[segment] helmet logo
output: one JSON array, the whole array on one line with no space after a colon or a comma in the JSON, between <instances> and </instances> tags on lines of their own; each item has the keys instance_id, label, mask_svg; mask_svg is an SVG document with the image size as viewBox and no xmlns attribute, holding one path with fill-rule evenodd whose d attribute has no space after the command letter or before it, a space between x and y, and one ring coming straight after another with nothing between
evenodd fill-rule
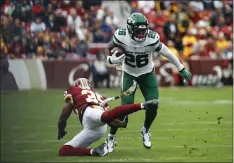
<instances>
[{"instance_id":1,"label":"helmet logo","mask_svg":"<svg viewBox=\"0 0 234 163\"><path fill-rule=\"evenodd\" d=\"M134 23L134 20L132 18L128 18L127 23L129 24Z\"/></svg>"}]
</instances>

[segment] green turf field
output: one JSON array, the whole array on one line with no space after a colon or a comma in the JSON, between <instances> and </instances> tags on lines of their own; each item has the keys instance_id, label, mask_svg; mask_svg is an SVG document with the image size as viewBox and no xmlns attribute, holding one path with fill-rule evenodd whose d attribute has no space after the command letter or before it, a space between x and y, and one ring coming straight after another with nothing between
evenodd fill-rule
<instances>
[{"instance_id":1,"label":"green turf field","mask_svg":"<svg viewBox=\"0 0 234 163\"><path fill-rule=\"evenodd\" d=\"M141 111L129 116L129 127L118 132L117 137L118 142L115 152L106 157L58 157L58 150L62 144L71 139L81 128L78 120L75 115L70 117L67 128L68 133L61 141L57 141L57 122L63 103L63 90L35 91L14 92L1 94L1 162L59 162L67 162L92 161L99 162L108 161L155 162L159 161L176 162L199 162L203 161L216 162L232 162L232 87L227 88L160 88L160 107L158 116L151 129L153 147L149 150L143 149L140 133L144 118L144 112ZM97 91L104 95L109 96L118 95L119 89L102 89ZM144 101L141 94L137 91L136 102ZM98 142L94 143L91 147L95 147L105 140L103 138ZM111 103L112 106L119 104L119 100Z\"/></svg>"}]
</instances>

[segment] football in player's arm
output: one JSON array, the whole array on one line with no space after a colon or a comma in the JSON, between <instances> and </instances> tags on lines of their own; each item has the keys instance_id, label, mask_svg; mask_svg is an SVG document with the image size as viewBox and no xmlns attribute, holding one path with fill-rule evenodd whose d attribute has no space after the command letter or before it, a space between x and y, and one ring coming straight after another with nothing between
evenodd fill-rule
<instances>
[{"instance_id":1,"label":"football in player's arm","mask_svg":"<svg viewBox=\"0 0 234 163\"><path fill-rule=\"evenodd\" d=\"M122 64L122 76L121 91L124 91L132 84L133 80L136 80L145 99L146 100L158 99L159 97L157 80L156 79L154 72L153 53L157 53L164 56L173 64L174 64L180 73L181 76L188 82L191 78L191 73L187 71L174 54L160 41L160 37L157 33L153 31L148 29L148 20L143 14L139 13L132 13L127 20L127 28L120 28L116 30L113 36L113 40L109 44L107 51L110 55L107 57L107 61L111 64L115 64L117 65ZM144 147L148 149L151 148L150 134L149 131L150 127L154 120L157 114L158 106L150 108L146 111L144 124L141 130L141 133ZM116 137L117 127L111 127L111 129L106 140L108 147L108 151L113 152L116 141ZM134 99L135 91L133 94L129 96L121 98L121 104L129 104L134 103ZM113 49L115 47L119 47L119 49L124 49L122 54ZM126 117L121 117L121 119L126 119Z\"/></svg>"},{"instance_id":2,"label":"football in player's arm","mask_svg":"<svg viewBox=\"0 0 234 163\"><path fill-rule=\"evenodd\" d=\"M65 130L67 120L73 111L77 115L79 120L83 127L83 130L74 137L73 139L66 143L60 148L59 153L60 156L104 156L108 154L107 145L104 143L99 146L95 148L88 148L89 145L98 140L104 135L107 129L107 124L111 125L110 126L126 128L126 122L116 119L117 117L125 116L137 111L141 110L145 110L149 107L157 105L158 101L154 100L148 101L144 103L124 105L116 107L111 110L105 110L109 107L107 103L103 104L103 108L101 104L105 98L96 92L94 90L91 84L87 79L83 78L78 78L71 87L64 92L65 104L60 114L58 122L58 140L62 139L67 133Z\"/></svg>"}]
</instances>

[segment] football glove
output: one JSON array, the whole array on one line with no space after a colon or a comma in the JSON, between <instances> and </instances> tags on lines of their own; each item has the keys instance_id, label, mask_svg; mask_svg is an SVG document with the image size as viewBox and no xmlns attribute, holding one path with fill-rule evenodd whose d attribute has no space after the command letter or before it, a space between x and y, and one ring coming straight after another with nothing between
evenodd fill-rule
<instances>
[{"instance_id":1,"label":"football glove","mask_svg":"<svg viewBox=\"0 0 234 163\"><path fill-rule=\"evenodd\" d=\"M125 54L124 53L117 57L116 55L118 52L119 51L115 51L112 55L113 56L108 56L107 59L108 63L113 64L117 64L122 63L122 62L125 58Z\"/></svg>"},{"instance_id":2,"label":"football glove","mask_svg":"<svg viewBox=\"0 0 234 163\"><path fill-rule=\"evenodd\" d=\"M66 131L58 131L58 138L57 139L59 140L63 138L67 133Z\"/></svg>"},{"instance_id":3,"label":"football glove","mask_svg":"<svg viewBox=\"0 0 234 163\"><path fill-rule=\"evenodd\" d=\"M191 73L184 68L180 71L178 72L180 72L180 76L187 81L190 81L192 77Z\"/></svg>"}]
</instances>

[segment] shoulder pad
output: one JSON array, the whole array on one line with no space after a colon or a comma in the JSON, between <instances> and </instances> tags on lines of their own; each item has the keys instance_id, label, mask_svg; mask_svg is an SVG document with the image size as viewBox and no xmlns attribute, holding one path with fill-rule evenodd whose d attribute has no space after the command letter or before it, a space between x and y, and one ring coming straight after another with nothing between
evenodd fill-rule
<instances>
[{"instance_id":1,"label":"shoulder pad","mask_svg":"<svg viewBox=\"0 0 234 163\"><path fill-rule=\"evenodd\" d=\"M120 28L116 30L114 34L113 39L114 43L119 45L124 44L124 40L127 33L126 28Z\"/></svg>"},{"instance_id":2,"label":"shoulder pad","mask_svg":"<svg viewBox=\"0 0 234 163\"><path fill-rule=\"evenodd\" d=\"M156 32L149 30L149 31L146 38L145 43L146 46L158 46L158 45L160 42L160 37L157 32Z\"/></svg>"}]
</instances>

